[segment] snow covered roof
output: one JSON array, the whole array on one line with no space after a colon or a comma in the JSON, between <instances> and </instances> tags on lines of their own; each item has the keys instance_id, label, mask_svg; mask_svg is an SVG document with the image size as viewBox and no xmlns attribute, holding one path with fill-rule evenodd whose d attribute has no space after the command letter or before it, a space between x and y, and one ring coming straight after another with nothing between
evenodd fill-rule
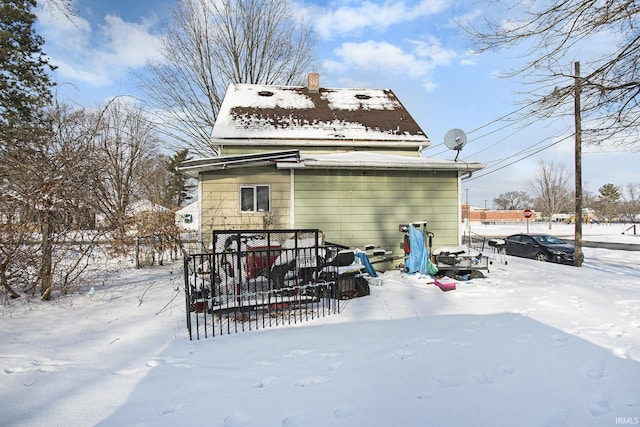
<instances>
[{"instance_id":1,"label":"snow covered roof","mask_svg":"<svg viewBox=\"0 0 640 427\"><path fill-rule=\"evenodd\" d=\"M483 168L484 165L477 163L455 162L447 160L428 158L430 157L412 157L387 154L372 153L363 151L352 151L343 153L304 155L300 155L300 163L306 168L337 169L404 169L451 170L457 170L474 172ZM278 168L286 168L290 167L291 163L278 163Z\"/></svg>"},{"instance_id":2,"label":"snow covered roof","mask_svg":"<svg viewBox=\"0 0 640 427\"><path fill-rule=\"evenodd\" d=\"M134 202L128 207L127 212L129 214L137 214L145 212L166 212L170 211L170 209L154 203L146 199L142 199L144 200L139 200Z\"/></svg>"},{"instance_id":3,"label":"snow covered roof","mask_svg":"<svg viewBox=\"0 0 640 427\"><path fill-rule=\"evenodd\" d=\"M199 213L200 206L199 205L199 201L195 201L187 205L176 211L176 215L193 214L191 215Z\"/></svg>"},{"instance_id":4,"label":"snow covered roof","mask_svg":"<svg viewBox=\"0 0 640 427\"><path fill-rule=\"evenodd\" d=\"M353 145L408 147L429 146L430 141L420 127L390 89L334 89L320 88L316 91L300 86L284 86L241 84L231 84L228 88L213 128L212 137L214 144L229 145L274 145L278 143L290 144L295 140L295 146L304 146L305 142L323 145L340 145L344 140Z\"/></svg>"},{"instance_id":5,"label":"snow covered roof","mask_svg":"<svg viewBox=\"0 0 640 427\"><path fill-rule=\"evenodd\" d=\"M277 161L288 160L298 161L300 155L298 150L287 150L285 151L278 151L230 156L223 156L185 161L180 166L178 170L188 177L197 178L200 173L209 171L250 166L252 167L268 165L272 164Z\"/></svg>"},{"instance_id":6,"label":"snow covered roof","mask_svg":"<svg viewBox=\"0 0 640 427\"><path fill-rule=\"evenodd\" d=\"M413 157L358 151L328 154L300 154L298 150L283 151L232 156L225 156L188 161L183 163L179 170L187 176L195 178L201 173L209 171L221 170L239 167L250 167L263 166L269 164L275 165L279 169L336 169L399 170L420 170L474 172L482 169L484 165L479 163L459 162L417 156Z\"/></svg>"},{"instance_id":7,"label":"snow covered roof","mask_svg":"<svg viewBox=\"0 0 640 427\"><path fill-rule=\"evenodd\" d=\"M433 170L474 172L482 169L485 165L478 163L458 162L417 156L413 157L405 156L384 154L360 151L352 151L343 153L321 154L301 154L299 162L278 162L277 167L281 169L295 168L316 169L344 169L391 170Z\"/></svg>"}]
</instances>

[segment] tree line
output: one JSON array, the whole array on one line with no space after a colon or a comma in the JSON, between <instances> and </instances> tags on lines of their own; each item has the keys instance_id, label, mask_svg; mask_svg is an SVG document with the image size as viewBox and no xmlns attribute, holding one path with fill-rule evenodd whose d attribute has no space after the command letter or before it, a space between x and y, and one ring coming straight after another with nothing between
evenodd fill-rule
<instances>
[{"instance_id":1,"label":"tree line","mask_svg":"<svg viewBox=\"0 0 640 427\"><path fill-rule=\"evenodd\" d=\"M314 65L313 39L310 25L294 17L293 2L286 0L179 0L165 26L161 50L163 61L147 61L145 72L137 75L140 87L146 95L147 111L129 97L114 98L97 107L79 107L60 102L54 96L53 67L43 50L44 40L34 29L37 5L61 14L71 21L75 15L71 0L0 0L0 296L5 301L25 295L48 300L54 291L65 293L78 287L96 251L106 248L112 253L129 253L135 236L153 236L161 251L178 234L173 211L188 201L193 186L177 170L179 165L190 158L190 152L203 156L214 156L220 153L210 143L210 133L228 83L297 84ZM148 201L153 208L142 213L135 209L141 201Z\"/></svg>"},{"instance_id":2,"label":"tree line","mask_svg":"<svg viewBox=\"0 0 640 427\"><path fill-rule=\"evenodd\" d=\"M540 161L536 175L530 180L530 191L515 190L502 193L493 199L493 204L496 209L505 210L512 210L533 209L551 221L554 215L563 214L573 214L575 203L575 193L571 186L572 179L564 164L560 163ZM611 183L603 184L596 193L583 189L583 208L592 210L597 218L604 221L634 221L640 217L640 183L636 182L618 186Z\"/></svg>"},{"instance_id":3,"label":"tree line","mask_svg":"<svg viewBox=\"0 0 640 427\"><path fill-rule=\"evenodd\" d=\"M2 176L2 193L0 197L0 232L2 236L0 266L0 282L7 295L17 298L22 293L48 299L55 283L61 291L72 289L82 272L89 267L88 260L100 244L108 243L112 254L128 253L133 243L133 236L152 236L165 242L178 236L180 231L175 225L175 210L190 198L189 191L192 185L176 170L177 165L189 157L188 150L184 149L169 155L161 152L157 132L143 110L122 100L115 99L98 108L79 108L56 102L41 109L36 117L31 117L27 127L8 120L2 125L3 143L0 149L0 168ZM153 207L142 212L135 207L143 199Z\"/></svg>"},{"instance_id":4,"label":"tree line","mask_svg":"<svg viewBox=\"0 0 640 427\"><path fill-rule=\"evenodd\" d=\"M187 148L170 155L162 153L157 129L143 109L117 98L95 108L78 108L56 101L52 91L54 85L49 74L52 68L42 50L44 40L32 29L37 17L31 12L37 2L30 0L0 2L0 95L0 250L0 294L5 298L37 295L42 299L50 299L54 286L63 293L73 289L89 266L91 258L100 243L108 242L111 251L127 251L132 241L131 234L147 233L168 239L178 234L172 209L158 210L142 218L131 208L142 199L168 208L178 208L189 198L190 185L175 168L189 156Z\"/></svg>"}]
</instances>

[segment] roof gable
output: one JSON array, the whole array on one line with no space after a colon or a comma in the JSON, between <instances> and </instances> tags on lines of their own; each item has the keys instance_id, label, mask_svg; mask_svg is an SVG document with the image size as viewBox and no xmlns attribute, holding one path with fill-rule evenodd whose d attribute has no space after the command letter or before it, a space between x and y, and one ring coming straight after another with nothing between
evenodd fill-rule
<instances>
[{"instance_id":1,"label":"roof gable","mask_svg":"<svg viewBox=\"0 0 640 427\"><path fill-rule=\"evenodd\" d=\"M345 140L374 142L380 145L429 145L429 140L420 127L390 89L332 89L320 88L316 93L300 86L278 86L243 84L231 84L227 91L213 129L212 140L223 140L226 145L235 139L246 145L248 139L325 141L329 145Z\"/></svg>"}]
</instances>

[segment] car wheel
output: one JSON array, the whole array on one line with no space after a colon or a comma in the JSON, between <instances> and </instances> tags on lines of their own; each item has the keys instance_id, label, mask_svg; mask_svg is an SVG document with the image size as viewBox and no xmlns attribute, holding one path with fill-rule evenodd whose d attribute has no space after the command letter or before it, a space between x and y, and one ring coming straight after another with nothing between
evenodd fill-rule
<instances>
[{"instance_id":1,"label":"car wheel","mask_svg":"<svg viewBox=\"0 0 640 427\"><path fill-rule=\"evenodd\" d=\"M544 261L544 262L548 261L548 258L546 254L542 253L537 253L535 257L536 260L539 261Z\"/></svg>"}]
</instances>

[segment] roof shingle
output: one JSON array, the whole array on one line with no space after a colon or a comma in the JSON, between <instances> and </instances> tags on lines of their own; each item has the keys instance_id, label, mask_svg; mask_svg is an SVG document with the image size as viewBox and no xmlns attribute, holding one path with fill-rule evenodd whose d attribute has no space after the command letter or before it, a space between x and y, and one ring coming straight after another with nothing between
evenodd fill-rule
<instances>
[{"instance_id":1,"label":"roof shingle","mask_svg":"<svg viewBox=\"0 0 640 427\"><path fill-rule=\"evenodd\" d=\"M211 135L213 139L223 139L228 146L230 140L237 139L246 142L248 139L326 141L328 145L337 140L366 141L382 145L397 144L402 142L425 146L429 145L429 139L390 89L332 89L320 88L318 93L309 92L305 87L255 85L245 84L234 84L229 86Z\"/></svg>"}]
</instances>

